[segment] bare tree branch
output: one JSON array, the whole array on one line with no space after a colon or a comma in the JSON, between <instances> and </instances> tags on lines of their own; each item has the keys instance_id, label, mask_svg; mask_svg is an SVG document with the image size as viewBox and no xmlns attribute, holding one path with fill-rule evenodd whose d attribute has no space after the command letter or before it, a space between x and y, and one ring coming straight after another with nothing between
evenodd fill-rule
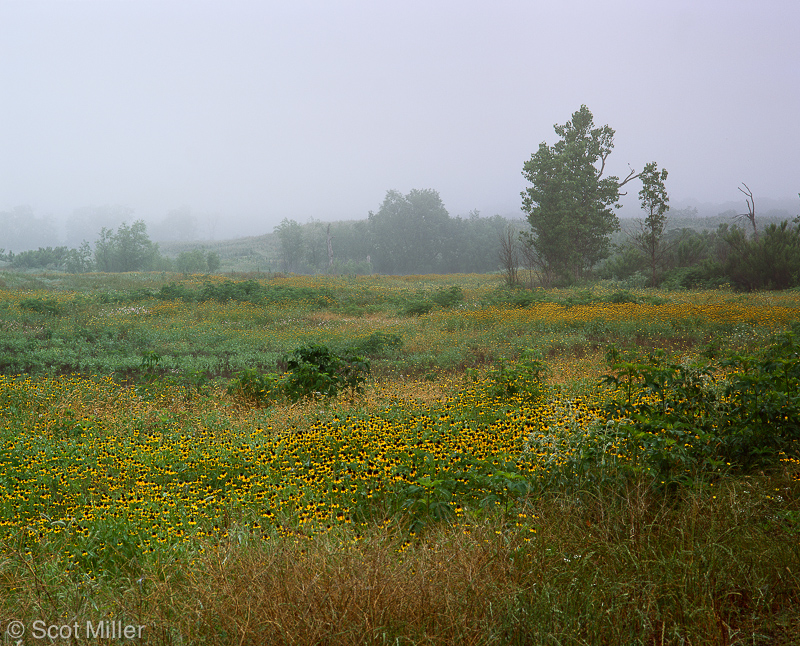
<instances>
[{"instance_id":1,"label":"bare tree branch","mask_svg":"<svg viewBox=\"0 0 800 646\"><path fill-rule=\"evenodd\" d=\"M505 275L506 283L512 287L518 283L518 275L517 271L518 261L518 253L517 236L509 224L503 232L499 234L500 244L499 258L501 262L501 266Z\"/></svg>"},{"instance_id":2,"label":"bare tree branch","mask_svg":"<svg viewBox=\"0 0 800 646\"><path fill-rule=\"evenodd\" d=\"M747 213L738 214L733 218L738 219L746 218L751 223L753 230L753 234L754 240L758 241L758 232L755 217L755 207L754 198L752 192L746 184L743 181L742 184L745 188L738 187L737 189L745 195L748 209Z\"/></svg>"},{"instance_id":3,"label":"bare tree branch","mask_svg":"<svg viewBox=\"0 0 800 646\"><path fill-rule=\"evenodd\" d=\"M618 184L618 188L622 187L629 182L639 177L641 173L637 173L629 164L630 172L627 177ZM627 192L620 192L620 196L627 195Z\"/></svg>"}]
</instances>

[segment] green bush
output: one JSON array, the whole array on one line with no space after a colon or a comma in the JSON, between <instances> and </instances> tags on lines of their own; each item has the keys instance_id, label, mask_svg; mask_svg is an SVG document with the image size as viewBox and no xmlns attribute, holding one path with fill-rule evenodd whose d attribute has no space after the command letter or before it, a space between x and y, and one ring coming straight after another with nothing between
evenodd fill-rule
<instances>
[{"instance_id":1,"label":"green bush","mask_svg":"<svg viewBox=\"0 0 800 646\"><path fill-rule=\"evenodd\" d=\"M449 288L441 288L436 291L432 297L433 302L444 308L449 308L464 302L465 297L460 286L453 286Z\"/></svg>"},{"instance_id":2,"label":"green bush","mask_svg":"<svg viewBox=\"0 0 800 646\"><path fill-rule=\"evenodd\" d=\"M626 290L622 290L612 293L606 300L610 303L622 304L627 303L632 303L636 304L640 303L640 299L630 292Z\"/></svg>"},{"instance_id":3,"label":"green bush","mask_svg":"<svg viewBox=\"0 0 800 646\"><path fill-rule=\"evenodd\" d=\"M188 288L181 284L177 284L173 282L167 285L163 285L155 296L163 300L183 300L189 302L197 300L197 292Z\"/></svg>"},{"instance_id":4,"label":"green bush","mask_svg":"<svg viewBox=\"0 0 800 646\"><path fill-rule=\"evenodd\" d=\"M265 296L265 289L256 280L248 280L239 282L227 281L219 284L207 283L200 291L200 301L207 301L212 300L223 303L231 301L257 303L263 300Z\"/></svg>"},{"instance_id":5,"label":"green bush","mask_svg":"<svg viewBox=\"0 0 800 646\"><path fill-rule=\"evenodd\" d=\"M522 308L543 302L545 299L543 292L534 291L518 287L514 288L502 287L493 291L486 300L486 305L503 306L508 306Z\"/></svg>"},{"instance_id":6,"label":"green bush","mask_svg":"<svg viewBox=\"0 0 800 646\"><path fill-rule=\"evenodd\" d=\"M362 353L369 356L376 357L380 357L385 356L400 348L402 344L402 339L398 334L388 333L378 331L350 346L351 350L356 353Z\"/></svg>"},{"instance_id":7,"label":"green bush","mask_svg":"<svg viewBox=\"0 0 800 646\"><path fill-rule=\"evenodd\" d=\"M547 368L534 350L526 349L518 362L508 362L503 359L499 360L499 368L493 370L488 373L489 383L488 394L493 397L506 400L516 397L529 401L539 400L542 390L542 378Z\"/></svg>"},{"instance_id":8,"label":"green bush","mask_svg":"<svg viewBox=\"0 0 800 646\"><path fill-rule=\"evenodd\" d=\"M336 354L326 346L317 344L297 348L290 356L285 358L284 362L289 373L283 382L282 391L290 400L295 401L307 397L333 397L346 390L352 396L363 391L363 386L370 371L370 366L367 360L351 351L347 350L341 355Z\"/></svg>"},{"instance_id":9,"label":"green bush","mask_svg":"<svg viewBox=\"0 0 800 646\"><path fill-rule=\"evenodd\" d=\"M677 364L667 360L663 352L657 352L642 360L632 357L622 357L613 347L607 356L614 374L602 380L620 390L621 397L606 406L607 419L623 419L614 428L618 445L627 447L630 468L647 469L663 479L678 479L716 472L723 466L746 472L775 465L781 453L796 453L800 434L800 346L795 338L800 327L796 325L794 331L780 335L774 343L758 356L734 356L716 363ZM728 376L714 376L726 371Z\"/></svg>"},{"instance_id":10,"label":"green bush","mask_svg":"<svg viewBox=\"0 0 800 646\"><path fill-rule=\"evenodd\" d=\"M21 309L41 314L56 316L60 315L63 310L62 306L54 299L38 298L20 299L19 306Z\"/></svg>"},{"instance_id":11,"label":"green bush","mask_svg":"<svg viewBox=\"0 0 800 646\"><path fill-rule=\"evenodd\" d=\"M264 374L254 369L244 369L235 373L227 389L228 393L243 399L258 406L269 404L280 396L280 382L277 374Z\"/></svg>"},{"instance_id":12,"label":"green bush","mask_svg":"<svg viewBox=\"0 0 800 646\"><path fill-rule=\"evenodd\" d=\"M405 316L419 316L430 313L433 308L433 304L429 301L419 299L408 302L402 311Z\"/></svg>"},{"instance_id":13,"label":"green bush","mask_svg":"<svg viewBox=\"0 0 800 646\"><path fill-rule=\"evenodd\" d=\"M763 289L785 289L800 285L800 226L790 227L788 221L783 221L780 226L771 224L763 231L758 239L747 239L743 231L737 228L732 229L726 239L732 248L725 263L724 270L729 280L736 288L747 291Z\"/></svg>"}]
</instances>

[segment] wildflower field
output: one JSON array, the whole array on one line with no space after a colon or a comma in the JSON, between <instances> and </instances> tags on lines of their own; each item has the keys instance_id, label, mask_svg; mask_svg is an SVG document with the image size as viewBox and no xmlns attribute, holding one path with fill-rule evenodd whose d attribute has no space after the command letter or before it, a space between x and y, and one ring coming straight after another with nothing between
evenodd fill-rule
<instances>
[{"instance_id":1,"label":"wildflower field","mask_svg":"<svg viewBox=\"0 0 800 646\"><path fill-rule=\"evenodd\" d=\"M109 634L36 630L105 621L145 627L132 641L151 644L792 644L800 634L800 334L800 292L757 293L621 290L610 284L562 290L509 290L496 275L336 277L132 275L7 275L0 277L0 623L6 643L98 643ZM324 346L334 357L357 357L363 379L333 393L314 386L303 396L288 397L293 350Z\"/></svg>"}]
</instances>

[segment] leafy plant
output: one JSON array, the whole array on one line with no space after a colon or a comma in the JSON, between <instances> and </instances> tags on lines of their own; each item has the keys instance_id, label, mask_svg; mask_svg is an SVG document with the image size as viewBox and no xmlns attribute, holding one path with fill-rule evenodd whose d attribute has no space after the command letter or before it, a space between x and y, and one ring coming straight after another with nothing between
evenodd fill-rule
<instances>
[{"instance_id":1,"label":"leafy plant","mask_svg":"<svg viewBox=\"0 0 800 646\"><path fill-rule=\"evenodd\" d=\"M518 362L508 362L504 359L499 359L500 367L488 372L489 386L488 393L493 397L507 399L518 396L529 401L538 399L541 394L542 384L542 376L546 371L546 367L539 357L538 353L530 349L526 349Z\"/></svg>"},{"instance_id":2,"label":"leafy plant","mask_svg":"<svg viewBox=\"0 0 800 646\"><path fill-rule=\"evenodd\" d=\"M464 302L464 295L461 287L456 285L449 288L441 288L434 293L432 297L433 302L444 308L449 308Z\"/></svg>"},{"instance_id":3,"label":"leafy plant","mask_svg":"<svg viewBox=\"0 0 800 646\"><path fill-rule=\"evenodd\" d=\"M351 348L355 353L362 353L371 356L384 356L394 350L399 349L402 344L402 338L397 334L378 331L373 333L369 337L360 340L352 345Z\"/></svg>"},{"instance_id":4,"label":"leafy plant","mask_svg":"<svg viewBox=\"0 0 800 646\"><path fill-rule=\"evenodd\" d=\"M56 299L49 298L28 298L19 301L19 306L21 309L46 315L57 316L61 314L63 310Z\"/></svg>"},{"instance_id":5,"label":"leafy plant","mask_svg":"<svg viewBox=\"0 0 800 646\"><path fill-rule=\"evenodd\" d=\"M433 304L429 301L419 299L408 302L403 309L403 314L406 316L419 316L430 313L433 308Z\"/></svg>"},{"instance_id":6,"label":"leafy plant","mask_svg":"<svg viewBox=\"0 0 800 646\"><path fill-rule=\"evenodd\" d=\"M235 373L227 389L228 393L260 406L270 404L280 393L280 382L277 374L264 374L254 368L246 368Z\"/></svg>"},{"instance_id":7,"label":"leafy plant","mask_svg":"<svg viewBox=\"0 0 800 646\"><path fill-rule=\"evenodd\" d=\"M348 390L351 396L363 391L363 386L370 371L370 365L367 359L347 349L341 356L335 353L325 345L313 344L297 348L285 361L286 368L290 371L282 386L283 391L290 400L295 401L305 397L335 397L341 390Z\"/></svg>"}]
</instances>

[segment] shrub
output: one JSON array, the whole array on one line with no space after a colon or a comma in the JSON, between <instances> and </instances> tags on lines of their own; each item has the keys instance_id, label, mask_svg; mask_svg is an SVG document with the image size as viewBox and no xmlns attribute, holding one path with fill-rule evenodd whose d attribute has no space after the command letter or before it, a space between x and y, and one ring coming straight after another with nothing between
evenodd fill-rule
<instances>
[{"instance_id":1,"label":"shrub","mask_svg":"<svg viewBox=\"0 0 800 646\"><path fill-rule=\"evenodd\" d=\"M800 346L795 339L800 327L796 325L794 331L779 336L776 342L758 356L735 356L715 364L677 364L667 360L662 352L657 352L642 360L633 357L623 358L612 348L607 356L614 374L603 379L620 390L622 397L605 407L608 419L623 419L614 430L620 443L637 456L630 464L654 470L661 478L679 478L717 471L724 464L743 471L774 465L782 452L796 451L795 444L800 438ZM719 382L715 377L723 368L731 372Z\"/></svg>"},{"instance_id":2,"label":"shrub","mask_svg":"<svg viewBox=\"0 0 800 646\"><path fill-rule=\"evenodd\" d=\"M785 289L800 284L800 227L790 227L788 221L783 221L780 226L772 224L765 229L759 239L747 239L741 229L734 228L726 239L732 248L725 264L725 272L731 283L739 289L749 291L761 289Z\"/></svg>"},{"instance_id":3,"label":"shrub","mask_svg":"<svg viewBox=\"0 0 800 646\"><path fill-rule=\"evenodd\" d=\"M518 287L514 288L502 287L493 291L486 300L486 305L504 305L521 308L527 307L545 301L543 292L536 292Z\"/></svg>"},{"instance_id":4,"label":"shrub","mask_svg":"<svg viewBox=\"0 0 800 646\"><path fill-rule=\"evenodd\" d=\"M280 384L278 375L273 373L264 374L253 368L239 371L235 373L227 389L228 393L241 398L258 406L265 405L275 400L280 394Z\"/></svg>"},{"instance_id":5,"label":"shrub","mask_svg":"<svg viewBox=\"0 0 800 646\"><path fill-rule=\"evenodd\" d=\"M607 302L619 304L630 303L638 304L640 301L635 295L630 292L626 290L623 290L612 293L607 299Z\"/></svg>"},{"instance_id":6,"label":"shrub","mask_svg":"<svg viewBox=\"0 0 800 646\"><path fill-rule=\"evenodd\" d=\"M60 315L62 312L62 308L55 299L38 298L20 299L19 306L21 309L42 314L56 316Z\"/></svg>"},{"instance_id":7,"label":"shrub","mask_svg":"<svg viewBox=\"0 0 800 646\"><path fill-rule=\"evenodd\" d=\"M398 334L388 333L378 331L352 345L350 349L354 352L376 357L385 356L394 350L399 349L402 344L402 339Z\"/></svg>"},{"instance_id":8,"label":"shrub","mask_svg":"<svg viewBox=\"0 0 800 646\"><path fill-rule=\"evenodd\" d=\"M488 376L490 385L488 391L490 396L507 400L516 397L534 402L540 397L542 388L542 377L546 369L539 357L534 351L526 349L518 362L508 363L504 359L500 359L498 368L489 372Z\"/></svg>"},{"instance_id":9,"label":"shrub","mask_svg":"<svg viewBox=\"0 0 800 646\"><path fill-rule=\"evenodd\" d=\"M286 367L290 372L283 383L282 391L290 400L295 401L305 397L334 397L344 390L348 390L351 396L363 391L363 386L370 371L370 366L367 360L351 351L347 350L341 355L336 354L326 346L317 344L297 348L285 361Z\"/></svg>"},{"instance_id":10,"label":"shrub","mask_svg":"<svg viewBox=\"0 0 800 646\"><path fill-rule=\"evenodd\" d=\"M420 300L409 301L403 309L403 314L406 316L419 316L430 313L433 308L433 304L430 301L418 299Z\"/></svg>"},{"instance_id":11,"label":"shrub","mask_svg":"<svg viewBox=\"0 0 800 646\"><path fill-rule=\"evenodd\" d=\"M212 300L223 303L232 301L258 303L263 300L265 293L265 289L256 280L248 280L239 282L227 281L220 284L207 283L200 291L200 300L205 301Z\"/></svg>"},{"instance_id":12,"label":"shrub","mask_svg":"<svg viewBox=\"0 0 800 646\"><path fill-rule=\"evenodd\" d=\"M460 286L453 286L449 288L441 288L436 291L432 297L432 300L438 305L442 307L447 308L454 306L464 301L464 295Z\"/></svg>"}]
</instances>

